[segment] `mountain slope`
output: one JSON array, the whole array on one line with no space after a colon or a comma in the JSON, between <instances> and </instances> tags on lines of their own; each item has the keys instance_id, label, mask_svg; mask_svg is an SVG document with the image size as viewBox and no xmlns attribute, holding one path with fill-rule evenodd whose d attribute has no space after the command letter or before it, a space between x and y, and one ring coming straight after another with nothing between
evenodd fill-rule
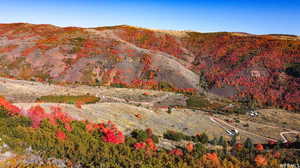
<instances>
[{"instance_id":1,"label":"mountain slope","mask_svg":"<svg viewBox=\"0 0 300 168\"><path fill-rule=\"evenodd\" d=\"M30 80L49 81L60 83L76 83L110 85L154 89L158 88L178 90L183 89L190 91L205 89L217 94L242 100L254 105L271 105L296 110L300 110L300 81L299 77L300 47L299 37L288 35L254 35L243 33L229 33L225 32L215 33L203 33L184 31L164 31L147 29L128 26L122 26L91 28L81 28L71 27L63 28L50 25L36 25L20 23L0 25L0 56L1 76Z\"/></svg>"}]
</instances>

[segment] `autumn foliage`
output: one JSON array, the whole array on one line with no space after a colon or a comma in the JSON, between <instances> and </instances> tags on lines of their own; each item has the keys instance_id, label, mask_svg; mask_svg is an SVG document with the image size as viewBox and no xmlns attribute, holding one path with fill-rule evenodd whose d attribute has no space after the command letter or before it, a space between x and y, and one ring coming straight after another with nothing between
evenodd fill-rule
<instances>
[{"instance_id":1,"label":"autumn foliage","mask_svg":"<svg viewBox=\"0 0 300 168\"><path fill-rule=\"evenodd\" d=\"M69 28L61 28L49 25L37 25L19 24L0 24L0 36L8 40L17 40L27 45L14 44L1 47L0 52L12 58L2 61L10 66L15 64L20 66L27 62L33 67L42 66L45 79L41 79L37 72L26 75L41 80L54 80L52 74L64 66L63 71L59 73L64 75L71 71L72 66L88 58L101 58L104 62L99 63L99 68L84 66L91 72L88 76L84 71L84 77L80 78L78 82L92 84L106 82L104 78L108 76L109 85L149 89L160 89L160 83L164 82L163 77L167 71L155 65L155 54L160 53L178 62L188 70L202 76L205 81L205 89L209 90L230 88L233 95L225 95L233 99L242 101L257 106L273 106L296 111L300 109L299 102L300 93L298 89L300 85L299 76L296 75L300 57L300 43L296 36L254 35L240 33L230 33L226 32L214 33L180 32L157 31L129 26L120 26L96 28L92 30L98 32L93 33L82 28L73 27ZM181 81L172 81L173 87L165 90L191 94L196 93L198 89L182 86ZM120 63L128 64L127 60L133 61L133 65L139 65L137 69L123 69L116 66ZM101 34L106 30L112 31L112 36L118 37L122 42L109 37L105 38L96 34ZM8 73L4 72L3 76L26 79L19 73ZM33 62L29 60L37 54L46 57ZM47 62L44 60L54 60L63 60L58 63ZM140 52L138 48L145 49L150 52ZM96 69L98 70L96 79L93 73ZM116 70L117 74L110 73ZM49 54L53 49L55 53ZM130 75L132 78L124 79ZM19 58L25 59L19 62Z\"/></svg>"},{"instance_id":2,"label":"autumn foliage","mask_svg":"<svg viewBox=\"0 0 300 168\"><path fill-rule=\"evenodd\" d=\"M208 153L203 156L203 159L211 162L212 164L216 166L220 164L220 161L218 157L217 153L213 152L214 153Z\"/></svg>"},{"instance_id":3,"label":"autumn foliage","mask_svg":"<svg viewBox=\"0 0 300 168\"><path fill-rule=\"evenodd\" d=\"M254 160L256 162L257 166L266 166L268 162L267 158L265 156L261 155L257 155Z\"/></svg>"},{"instance_id":4,"label":"autumn foliage","mask_svg":"<svg viewBox=\"0 0 300 168\"><path fill-rule=\"evenodd\" d=\"M152 138L148 138L144 141L146 142L140 142L136 143L133 145L136 150L142 150L140 149L146 150L147 153L152 152L157 150L157 148Z\"/></svg>"},{"instance_id":5,"label":"autumn foliage","mask_svg":"<svg viewBox=\"0 0 300 168\"><path fill-rule=\"evenodd\" d=\"M58 140L65 140L66 138L66 136L64 132L59 130L57 131L56 132L56 136Z\"/></svg>"},{"instance_id":6,"label":"autumn foliage","mask_svg":"<svg viewBox=\"0 0 300 168\"><path fill-rule=\"evenodd\" d=\"M20 109L12 104L4 98L0 97L0 107L1 107L8 111L10 115L18 115L21 111Z\"/></svg>"},{"instance_id":7,"label":"autumn foliage","mask_svg":"<svg viewBox=\"0 0 300 168\"><path fill-rule=\"evenodd\" d=\"M99 127L100 132L104 134L103 140L106 142L109 142L115 144L119 144L124 143L125 139L125 137L122 132L118 130L114 124L112 122L108 121L107 124L100 124Z\"/></svg>"},{"instance_id":8,"label":"autumn foliage","mask_svg":"<svg viewBox=\"0 0 300 168\"><path fill-rule=\"evenodd\" d=\"M257 151L263 151L264 149L263 145L261 144L257 144L255 147Z\"/></svg>"},{"instance_id":9,"label":"autumn foliage","mask_svg":"<svg viewBox=\"0 0 300 168\"><path fill-rule=\"evenodd\" d=\"M170 151L169 154L175 155L178 156L183 156L183 151L180 149L174 149Z\"/></svg>"},{"instance_id":10,"label":"autumn foliage","mask_svg":"<svg viewBox=\"0 0 300 168\"><path fill-rule=\"evenodd\" d=\"M255 150L248 154L244 149L236 151L233 147L225 152L222 150L210 151L205 144L200 141L186 143L185 147L179 147L169 150L155 146L158 141L151 128L145 130L136 130L135 133L125 137L121 131L111 122L101 123L94 123L86 121L78 121L63 113L61 108L56 106L51 107L49 112L41 106L33 106L27 110L19 109L3 98L0 98L0 132L3 138L2 140L9 144L14 148L19 148L20 141L25 145L31 146L35 150L42 152L47 157L57 157L69 159L74 163L79 162L86 167L93 166L98 167L104 164L108 167L115 165L131 165L129 166L140 165L154 167L181 167L183 164L186 167L251 167L265 167L263 166L275 167L279 165L280 161L288 158L280 152L276 150L265 150L261 149L263 145L257 144ZM11 115L3 115L5 113ZM192 138L187 141L192 141Z\"/></svg>"},{"instance_id":11,"label":"autumn foliage","mask_svg":"<svg viewBox=\"0 0 300 168\"><path fill-rule=\"evenodd\" d=\"M194 145L192 143L188 143L187 145L186 143L186 149L188 152L192 152L194 148Z\"/></svg>"},{"instance_id":12,"label":"autumn foliage","mask_svg":"<svg viewBox=\"0 0 300 168\"><path fill-rule=\"evenodd\" d=\"M134 146L135 149L138 150L145 149L146 147L146 143L142 142L138 142L140 143L135 143Z\"/></svg>"},{"instance_id":13,"label":"autumn foliage","mask_svg":"<svg viewBox=\"0 0 300 168\"><path fill-rule=\"evenodd\" d=\"M216 153L206 153L208 154L204 155L204 159L205 157L208 161L209 160L217 162L218 161L218 157Z\"/></svg>"}]
</instances>

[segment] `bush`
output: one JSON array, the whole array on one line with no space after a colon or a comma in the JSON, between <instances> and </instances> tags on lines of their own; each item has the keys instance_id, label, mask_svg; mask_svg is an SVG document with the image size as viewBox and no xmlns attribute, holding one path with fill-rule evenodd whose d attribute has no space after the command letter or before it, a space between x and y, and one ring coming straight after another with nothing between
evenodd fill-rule
<instances>
[{"instance_id":1,"label":"bush","mask_svg":"<svg viewBox=\"0 0 300 168\"><path fill-rule=\"evenodd\" d=\"M175 141L187 140L191 140L191 137L182 133L174 131L169 130L165 133L163 134L165 135L163 135L165 139L167 139Z\"/></svg>"},{"instance_id":2,"label":"bush","mask_svg":"<svg viewBox=\"0 0 300 168\"><path fill-rule=\"evenodd\" d=\"M200 134L202 135L197 135L192 137L193 141L195 142L199 142L203 144L204 144L208 143L209 139L207 135L204 133Z\"/></svg>"},{"instance_id":3,"label":"bush","mask_svg":"<svg viewBox=\"0 0 300 168\"><path fill-rule=\"evenodd\" d=\"M157 136L153 134L149 135L149 133L147 133L147 131L135 129L135 131L134 129L131 133L131 136L137 140L139 142L144 142L146 139L151 138L155 143L159 143L159 139L158 136Z\"/></svg>"},{"instance_id":4,"label":"bush","mask_svg":"<svg viewBox=\"0 0 300 168\"><path fill-rule=\"evenodd\" d=\"M131 136L137 140L137 141L141 142L145 141L148 137L147 132L142 130L136 130L138 129L134 130L133 131L131 134Z\"/></svg>"}]
</instances>

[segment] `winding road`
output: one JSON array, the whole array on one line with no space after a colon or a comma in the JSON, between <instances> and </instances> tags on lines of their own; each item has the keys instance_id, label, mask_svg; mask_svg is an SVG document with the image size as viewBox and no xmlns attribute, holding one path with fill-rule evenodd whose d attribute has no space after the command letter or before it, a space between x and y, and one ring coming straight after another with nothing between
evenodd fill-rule
<instances>
[{"instance_id":1,"label":"winding road","mask_svg":"<svg viewBox=\"0 0 300 168\"><path fill-rule=\"evenodd\" d=\"M236 127L218 118L214 117L210 117L210 120L217 125L225 130L227 130L226 126L232 128L232 129L236 129L240 132L242 132L252 136L254 136L262 138L268 141L272 141L277 142L278 140L270 138L253 133ZM300 132L293 130L287 129L290 131L280 132L280 135L283 141L283 143L287 143L288 141L285 135L286 134L299 134ZM276 128L280 128L278 127L270 126L268 125L264 125L266 126Z\"/></svg>"}]
</instances>

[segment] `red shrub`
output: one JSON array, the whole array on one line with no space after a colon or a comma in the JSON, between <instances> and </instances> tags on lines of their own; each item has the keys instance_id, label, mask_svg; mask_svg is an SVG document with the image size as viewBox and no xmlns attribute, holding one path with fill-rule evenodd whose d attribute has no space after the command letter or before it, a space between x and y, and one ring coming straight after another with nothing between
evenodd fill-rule
<instances>
[{"instance_id":1,"label":"red shrub","mask_svg":"<svg viewBox=\"0 0 300 168\"><path fill-rule=\"evenodd\" d=\"M38 106L31 107L28 111L27 113L29 118L32 120L32 127L34 128L38 128L40 125L41 121L47 118L48 116L45 112L43 108L42 107L38 105Z\"/></svg>"},{"instance_id":2,"label":"red shrub","mask_svg":"<svg viewBox=\"0 0 300 168\"><path fill-rule=\"evenodd\" d=\"M59 120L65 124L67 123L71 123L73 120L74 119L67 114L61 111L63 110L61 108L56 106L52 106L51 109L52 113L51 114L51 118L52 116L55 120Z\"/></svg>"},{"instance_id":3,"label":"red shrub","mask_svg":"<svg viewBox=\"0 0 300 168\"><path fill-rule=\"evenodd\" d=\"M183 156L183 153L181 149L174 149L170 151L169 154L175 155L178 156Z\"/></svg>"},{"instance_id":4,"label":"red shrub","mask_svg":"<svg viewBox=\"0 0 300 168\"><path fill-rule=\"evenodd\" d=\"M188 152L192 152L194 147L195 146L191 143L187 143L189 144L186 144L186 149Z\"/></svg>"},{"instance_id":5,"label":"red shrub","mask_svg":"<svg viewBox=\"0 0 300 168\"><path fill-rule=\"evenodd\" d=\"M262 144L258 144L255 146L256 150L261 151L265 150L264 149L264 148Z\"/></svg>"},{"instance_id":6,"label":"red shrub","mask_svg":"<svg viewBox=\"0 0 300 168\"><path fill-rule=\"evenodd\" d=\"M152 95L148 92L144 92L143 95L145 96L149 96Z\"/></svg>"},{"instance_id":7,"label":"red shrub","mask_svg":"<svg viewBox=\"0 0 300 168\"><path fill-rule=\"evenodd\" d=\"M8 45L10 46L6 46L2 48L0 48L0 53L7 53L12 51L18 47L18 45Z\"/></svg>"},{"instance_id":8,"label":"red shrub","mask_svg":"<svg viewBox=\"0 0 300 168\"><path fill-rule=\"evenodd\" d=\"M73 129L70 124L71 123L65 123L64 126L67 131L71 132Z\"/></svg>"},{"instance_id":9,"label":"red shrub","mask_svg":"<svg viewBox=\"0 0 300 168\"><path fill-rule=\"evenodd\" d=\"M273 153L273 157L277 159L279 159L281 157L281 153L277 151Z\"/></svg>"},{"instance_id":10,"label":"red shrub","mask_svg":"<svg viewBox=\"0 0 300 168\"><path fill-rule=\"evenodd\" d=\"M76 107L80 109L81 109L83 104L85 104L81 101L76 101L75 104Z\"/></svg>"},{"instance_id":11,"label":"red shrub","mask_svg":"<svg viewBox=\"0 0 300 168\"><path fill-rule=\"evenodd\" d=\"M146 148L146 144L143 142L139 143L134 144L134 148L137 150L144 149Z\"/></svg>"},{"instance_id":12,"label":"red shrub","mask_svg":"<svg viewBox=\"0 0 300 168\"><path fill-rule=\"evenodd\" d=\"M134 144L134 148L138 150L143 149L145 149L147 153L147 154L151 154L152 151L156 151L157 149L156 145L155 144L151 138L149 138L144 141L146 142L141 142Z\"/></svg>"},{"instance_id":13,"label":"red shrub","mask_svg":"<svg viewBox=\"0 0 300 168\"><path fill-rule=\"evenodd\" d=\"M215 161L213 162L218 162L218 157L216 153L208 153L204 155L204 158L208 160Z\"/></svg>"},{"instance_id":14,"label":"red shrub","mask_svg":"<svg viewBox=\"0 0 300 168\"><path fill-rule=\"evenodd\" d=\"M86 130L89 132L91 132L95 130L96 128L95 129L95 124L91 123L87 123L89 124L86 124Z\"/></svg>"},{"instance_id":15,"label":"red shrub","mask_svg":"<svg viewBox=\"0 0 300 168\"><path fill-rule=\"evenodd\" d=\"M6 110L7 110L10 115L16 115L20 114L21 110L16 106L13 105L5 99L0 97L0 106L1 106Z\"/></svg>"},{"instance_id":16,"label":"red shrub","mask_svg":"<svg viewBox=\"0 0 300 168\"><path fill-rule=\"evenodd\" d=\"M117 129L114 124L109 121L107 124L101 124L99 125L100 129L100 132L104 134L103 139L105 142L109 142L115 144L120 144L125 142L125 138L122 132Z\"/></svg>"},{"instance_id":17,"label":"red shrub","mask_svg":"<svg viewBox=\"0 0 300 168\"><path fill-rule=\"evenodd\" d=\"M254 160L256 162L257 166L266 166L268 161L267 160L263 155L257 155Z\"/></svg>"},{"instance_id":18,"label":"red shrub","mask_svg":"<svg viewBox=\"0 0 300 168\"><path fill-rule=\"evenodd\" d=\"M33 52L35 49L36 51L36 47L29 47L31 48L26 48L26 49L22 51L21 55L23 56L27 56Z\"/></svg>"},{"instance_id":19,"label":"red shrub","mask_svg":"<svg viewBox=\"0 0 300 168\"><path fill-rule=\"evenodd\" d=\"M66 139L66 135L65 134L63 131L58 130L57 132L56 130L56 138L59 140L65 140Z\"/></svg>"},{"instance_id":20,"label":"red shrub","mask_svg":"<svg viewBox=\"0 0 300 168\"><path fill-rule=\"evenodd\" d=\"M157 148L155 144L152 139L153 138L147 138L146 141L145 141L148 147L148 150L155 151L157 150Z\"/></svg>"}]
</instances>

